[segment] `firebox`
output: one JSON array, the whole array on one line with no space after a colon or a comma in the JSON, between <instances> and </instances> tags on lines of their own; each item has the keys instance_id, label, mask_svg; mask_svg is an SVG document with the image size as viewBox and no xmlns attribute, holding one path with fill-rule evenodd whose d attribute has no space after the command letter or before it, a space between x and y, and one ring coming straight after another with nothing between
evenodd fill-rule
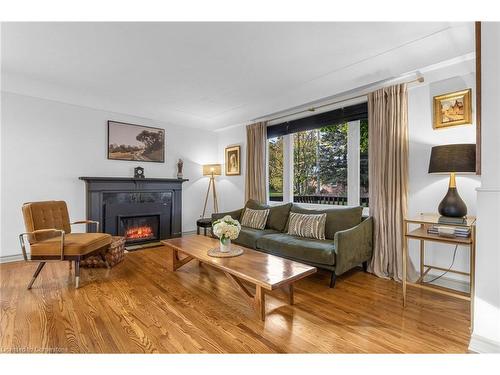
<instances>
[{"instance_id":1,"label":"firebox","mask_svg":"<svg viewBox=\"0 0 500 375\"><path fill-rule=\"evenodd\" d=\"M126 244L139 244L156 241L160 240L160 214L156 215L142 215L118 216L119 223L118 224L118 231L119 235L125 237L126 241Z\"/></svg>"}]
</instances>

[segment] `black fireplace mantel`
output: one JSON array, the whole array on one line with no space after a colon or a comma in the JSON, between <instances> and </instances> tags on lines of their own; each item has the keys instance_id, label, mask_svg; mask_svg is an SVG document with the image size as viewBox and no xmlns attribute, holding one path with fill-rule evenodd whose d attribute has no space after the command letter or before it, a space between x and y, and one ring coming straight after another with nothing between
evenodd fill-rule
<instances>
[{"instance_id":1,"label":"black fireplace mantel","mask_svg":"<svg viewBox=\"0 0 500 375\"><path fill-rule=\"evenodd\" d=\"M103 232L119 236L117 221L120 215L133 214L136 209L138 214L148 214L147 210L160 214L162 219L160 239L182 236L182 183L188 179L166 178L142 178L116 177L78 177L86 182L86 211L88 219L100 221ZM152 201L153 197L158 199L157 203ZM118 204L123 202L123 208Z\"/></svg>"}]
</instances>

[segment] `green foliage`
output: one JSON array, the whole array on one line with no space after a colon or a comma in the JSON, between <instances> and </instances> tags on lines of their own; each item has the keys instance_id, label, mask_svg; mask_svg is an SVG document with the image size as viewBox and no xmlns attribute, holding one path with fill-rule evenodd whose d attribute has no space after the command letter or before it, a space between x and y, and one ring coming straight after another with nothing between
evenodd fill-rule
<instances>
[{"instance_id":1,"label":"green foliage","mask_svg":"<svg viewBox=\"0 0 500 375\"><path fill-rule=\"evenodd\" d=\"M316 192L318 163L317 165L318 150L317 149L319 137L319 130L313 130L294 133L293 135L294 147L294 176L293 180L294 186L294 194L299 195L308 195Z\"/></svg>"},{"instance_id":2,"label":"green foliage","mask_svg":"<svg viewBox=\"0 0 500 375\"><path fill-rule=\"evenodd\" d=\"M320 153L320 178L323 184L337 187L336 191L338 195L346 196L347 192L347 145L348 123L329 126L321 129L321 140L319 145Z\"/></svg>"},{"instance_id":3,"label":"green foliage","mask_svg":"<svg viewBox=\"0 0 500 375\"><path fill-rule=\"evenodd\" d=\"M319 129L293 133L293 157L294 167L293 186L295 195L324 195L347 196L347 145L348 123L326 126ZM278 137L269 140L269 187L271 197L283 192L283 137ZM368 188L368 120L362 120L360 126L360 170L361 196L367 196Z\"/></svg>"},{"instance_id":4,"label":"green foliage","mask_svg":"<svg viewBox=\"0 0 500 375\"><path fill-rule=\"evenodd\" d=\"M283 189L283 137L277 137L275 138L269 139L269 190L271 194L281 193L282 195Z\"/></svg>"}]
</instances>

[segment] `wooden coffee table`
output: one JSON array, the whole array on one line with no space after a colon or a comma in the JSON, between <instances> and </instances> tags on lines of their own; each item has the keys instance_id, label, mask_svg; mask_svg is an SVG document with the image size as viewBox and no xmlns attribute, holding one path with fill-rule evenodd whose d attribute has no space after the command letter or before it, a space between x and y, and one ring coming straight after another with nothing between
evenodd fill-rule
<instances>
[{"instance_id":1,"label":"wooden coffee table","mask_svg":"<svg viewBox=\"0 0 500 375\"><path fill-rule=\"evenodd\" d=\"M207 255L208 250L219 246L219 240L199 235L191 235L162 241L168 250L168 269L174 271L185 264L194 259L218 269L224 272L231 282L241 293L245 299L256 311L261 320L265 320L265 292L281 289L285 292L289 304L294 304L294 294L293 283L298 280L316 272L316 268L307 265L243 247L244 253L240 256L229 258L218 258ZM245 286L243 280L256 286L254 294ZM186 256L181 258L180 253Z\"/></svg>"}]
</instances>

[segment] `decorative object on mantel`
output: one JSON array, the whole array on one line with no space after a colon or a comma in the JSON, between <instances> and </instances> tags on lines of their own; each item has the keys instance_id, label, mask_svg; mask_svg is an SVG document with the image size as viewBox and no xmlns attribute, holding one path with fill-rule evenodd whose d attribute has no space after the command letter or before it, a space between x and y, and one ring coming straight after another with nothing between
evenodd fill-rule
<instances>
[{"instance_id":1,"label":"decorative object on mantel","mask_svg":"<svg viewBox=\"0 0 500 375\"><path fill-rule=\"evenodd\" d=\"M145 178L144 172L144 168L143 168L139 166L139 167L134 168L134 178L138 179L139 178Z\"/></svg>"},{"instance_id":2,"label":"decorative object on mantel","mask_svg":"<svg viewBox=\"0 0 500 375\"><path fill-rule=\"evenodd\" d=\"M464 90L433 97L433 109L434 115L433 128L435 129L448 127L467 124L472 124L471 94L471 89Z\"/></svg>"},{"instance_id":3,"label":"decorative object on mantel","mask_svg":"<svg viewBox=\"0 0 500 375\"><path fill-rule=\"evenodd\" d=\"M450 173L449 188L447 193L439 205L438 210L441 215L445 217L462 218L466 216L467 212L467 208L464 202L459 195L456 186L455 173L475 173L475 159L476 153L475 144L453 144L432 147L428 173Z\"/></svg>"},{"instance_id":4,"label":"decorative object on mantel","mask_svg":"<svg viewBox=\"0 0 500 375\"><path fill-rule=\"evenodd\" d=\"M238 146L231 146L225 148L225 175L230 176L241 175L241 165L240 152L241 148L238 144Z\"/></svg>"},{"instance_id":5,"label":"decorative object on mantel","mask_svg":"<svg viewBox=\"0 0 500 375\"><path fill-rule=\"evenodd\" d=\"M205 217L206 208L210 191L213 186L213 197L214 213L218 213L218 207L216 191L215 184L215 177L221 175L221 164L207 164L203 166L203 176L210 176L208 188L204 204L204 206L201 218Z\"/></svg>"},{"instance_id":6,"label":"decorative object on mantel","mask_svg":"<svg viewBox=\"0 0 500 375\"><path fill-rule=\"evenodd\" d=\"M108 121L108 159L117 160L133 161L156 162L164 163L165 159L165 131L164 129L113 121Z\"/></svg>"},{"instance_id":7,"label":"decorative object on mantel","mask_svg":"<svg viewBox=\"0 0 500 375\"><path fill-rule=\"evenodd\" d=\"M214 221L212 227L212 233L218 238L220 242L219 251L222 253L227 253L231 251L231 240L234 240L238 238L241 228L239 221L234 219L231 216L227 215L220 219Z\"/></svg>"},{"instance_id":8,"label":"decorative object on mantel","mask_svg":"<svg viewBox=\"0 0 500 375\"><path fill-rule=\"evenodd\" d=\"M183 160L179 158L177 164L177 177L178 179L182 179L183 177Z\"/></svg>"}]
</instances>

